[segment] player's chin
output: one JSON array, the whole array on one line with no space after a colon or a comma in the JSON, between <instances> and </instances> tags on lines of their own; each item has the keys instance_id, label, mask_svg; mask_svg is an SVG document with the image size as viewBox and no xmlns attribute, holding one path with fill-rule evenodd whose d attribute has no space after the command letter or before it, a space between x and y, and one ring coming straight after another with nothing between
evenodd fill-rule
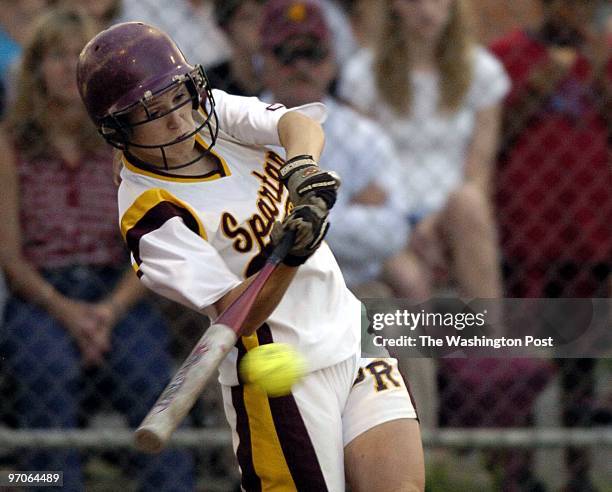
<instances>
[{"instance_id":1,"label":"player's chin","mask_svg":"<svg viewBox=\"0 0 612 492\"><path fill-rule=\"evenodd\" d=\"M169 155L173 155L177 156L189 151L193 149L196 140L194 134L193 136L187 137L180 140L167 146L166 150Z\"/></svg>"}]
</instances>

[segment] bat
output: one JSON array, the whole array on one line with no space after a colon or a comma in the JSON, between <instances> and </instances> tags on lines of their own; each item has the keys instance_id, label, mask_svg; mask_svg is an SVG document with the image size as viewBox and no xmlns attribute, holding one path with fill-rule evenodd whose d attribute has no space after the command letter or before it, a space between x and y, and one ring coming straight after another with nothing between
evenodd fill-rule
<instances>
[{"instance_id":1,"label":"bat","mask_svg":"<svg viewBox=\"0 0 612 492\"><path fill-rule=\"evenodd\" d=\"M295 239L295 231L288 231L267 259L262 269L251 283L218 317L205 332L166 387L156 402L135 432L135 442L138 450L148 453L157 453L161 451L170 438L173 432L186 416L208 382L215 373L218 367L234 346L241 333L255 300L269 278L288 253Z\"/></svg>"}]
</instances>

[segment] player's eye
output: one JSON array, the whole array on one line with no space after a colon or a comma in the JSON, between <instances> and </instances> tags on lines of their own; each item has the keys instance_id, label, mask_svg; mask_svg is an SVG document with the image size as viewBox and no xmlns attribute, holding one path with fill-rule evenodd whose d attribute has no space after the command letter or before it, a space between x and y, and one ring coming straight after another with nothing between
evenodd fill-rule
<instances>
[{"instance_id":1,"label":"player's eye","mask_svg":"<svg viewBox=\"0 0 612 492\"><path fill-rule=\"evenodd\" d=\"M174 96L173 101L175 103L179 103L184 101L186 97L186 93L183 91L181 91Z\"/></svg>"}]
</instances>

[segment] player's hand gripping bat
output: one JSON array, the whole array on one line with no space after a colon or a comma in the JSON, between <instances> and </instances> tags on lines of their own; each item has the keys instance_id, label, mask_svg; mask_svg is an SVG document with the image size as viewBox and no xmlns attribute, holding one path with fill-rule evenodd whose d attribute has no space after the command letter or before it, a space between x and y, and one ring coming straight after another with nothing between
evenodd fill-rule
<instances>
[{"instance_id":1,"label":"player's hand gripping bat","mask_svg":"<svg viewBox=\"0 0 612 492\"><path fill-rule=\"evenodd\" d=\"M234 346L241 333L254 302L270 276L285 257L293 244L296 231L288 231L267 259L265 265L248 287L225 310L206 331L162 393L135 433L136 447L143 452L154 453L161 451L170 438L173 432L186 416L210 379L216 372L217 368Z\"/></svg>"}]
</instances>

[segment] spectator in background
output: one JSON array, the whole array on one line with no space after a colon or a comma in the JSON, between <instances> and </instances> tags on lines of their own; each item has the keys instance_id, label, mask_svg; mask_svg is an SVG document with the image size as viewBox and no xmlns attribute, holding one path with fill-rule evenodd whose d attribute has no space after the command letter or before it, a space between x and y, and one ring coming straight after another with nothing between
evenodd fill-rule
<instances>
[{"instance_id":1,"label":"spectator in background","mask_svg":"<svg viewBox=\"0 0 612 492\"><path fill-rule=\"evenodd\" d=\"M224 32L231 47L231 55L229 59L206 69L207 76L212 86L235 95L248 96L258 96L262 90L261 81L261 64L258 58L259 48L259 33L264 0L215 0L215 18L218 25Z\"/></svg>"},{"instance_id":2,"label":"spectator in background","mask_svg":"<svg viewBox=\"0 0 612 492\"><path fill-rule=\"evenodd\" d=\"M349 18L339 4L339 0L311 0L316 3L323 13L330 32L336 60L339 67L342 67L349 62L359 47L353 35Z\"/></svg>"},{"instance_id":3,"label":"spectator in background","mask_svg":"<svg viewBox=\"0 0 612 492\"><path fill-rule=\"evenodd\" d=\"M608 36L612 36L612 5L608 4L602 5L600 13L601 17L601 23L602 29L606 32Z\"/></svg>"},{"instance_id":4,"label":"spectator in background","mask_svg":"<svg viewBox=\"0 0 612 492\"><path fill-rule=\"evenodd\" d=\"M0 119L3 113L2 108L7 106L13 91L13 85L14 73L21 54L22 44L29 36L31 25L31 20L39 13L46 8L49 2L45 0L4 0L0 9Z\"/></svg>"},{"instance_id":5,"label":"spectator in background","mask_svg":"<svg viewBox=\"0 0 612 492\"><path fill-rule=\"evenodd\" d=\"M104 29L112 24L121 15L123 0L60 0L60 5L73 9L82 8L96 23L96 31Z\"/></svg>"},{"instance_id":6,"label":"spectator in background","mask_svg":"<svg viewBox=\"0 0 612 492\"><path fill-rule=\"evenodd\" d=\"M3 271L0 267L0 330L4 331L4 315L5 309L8 299L8 289L6 285L5 276ZM9 409L10 403L6 403L8 399L4 397L3 404L0 404L0 425L2 425L12 417L10 407ZM4 394L6 382L5 383L6 375L5 364L1 357L0 359L0 392ZM2 339L0 338L0 344Z\"/></svg>"},{"instance_id":7,"label":"spectator in background","mask_svg":"<svg viewBox=\"0 0 612 492\"><path fill-rule=\"evenodd\" d=\"M357 107L377 118L393 137L401 157L406 201L411 203L411 219L416 224L408 249L388 263L387 277L401 296L424 300L431 297L433 286L447 280L448 268L462 298L503 298L499 254L491 201L494 160L497 150L502 100L511 87L501 63L472 39L466 0L394 0L386 3L384 37L374 50L362 52L346 70L339 92ZM536 395L548 380L548 365L537 361L485 359L474 360L442 359L438 364L440 424L455 426L526 426ZM520 465L503 467L502 490L513 490L534 482L525 460L517 459ZM509 395L521 399L520 411ZM430 385L436 384L433 374Z\"/></svg>"},{"instance_id":8,"label":"spectator in background","mask_svg":"<svg viewBox=\"0 0 612 492\"><path fill-rule=\"evenodd\" d=\"M0 333L4 333L4 315L5 309L8 299L8 289L6 285L4 272L0 268ZM0 426L10 425L15 413L12 409L10 398L5 397L0 404ZM7 387L10 387L11 381L7 381L7 377L6 364L0 352L0 394L7 395ZM0 334L0 344L3 337Z\"/></svg>"},{"instance_id":9,"label":"spectator in background","mask_svg":"<svg viewBox=\"0 0 612 492\"><path fill-rule=\"evenodd\" d=\"M463 297L501 298L501 287L495 227L489 198L493 159L496 149L501 100L509 88L508 80L500 64L483 48L474 44L467 25L465 0L395 0L386 3L384 37L376 50L366 50L346 68L339 93L356 107L377 119L393 138L401 159L406 204L411 204L411 219L416 225L409 248L390 262L387 275L399 296L427 300L431 295L436 275L450 267Z\"/></svg>"},{"instance_id":10,"label":"spectator in background","mask_svg":"<svg viewBox=\"0 0 612 492\"><path fill-rule=\"evenodd\" d=\"M5 280L5 276L2 270L0 270L0 328L3 324L4 320L4 311L8 297L8 293Z\"/></svg>"},{"instance_id":11,"label":"spectator in background","mask_svg":"<svg viewBox=\"0 0 612 492\"><path fill-rule=\"evenodd\" d=\"M375 49L377 44L382 37L386 10L384 3L388 0L342 0L340 4L346 13L351 25L353 35L360 49Z\"/></svg>"},{"instance_id":12,"label":"spectator in background","mask_svg":"<svg viewBox=\"0 0 612 492\"><path fill-rule=\"evenodd\" d=\"M498 183L498 197L504 255L508 262L510 292L521 297L545 297L547 283L551 295L575 297L599 295L609 273L612 238L609 227L612 219L610 156L612 58L610 42L596 32L592 23L596 0L578 3L564 0L544 1L546 14L543 24L537 32L516 31L493 44L492 49L504 63L514 82L513 90L507 98Z\"/></svg>"},{"instance_id":13,"label":"spectator in background","mask_svg":"<svg viewBox=\"0 0 612 492\"><path fill-rule=\"evenodd\" d=\"M186 58L194 64L198 63L206 67L220 63L229 59L231 51L224 34L217 25L215 20L213 0L129 0L124 2L122 12L117 22L140 21L155 26L168 33L181 47Z\"/></svg>"},{"instance_id":14,"label":"spectator in background","mask_svg":"<svg viewBox=\"0 0 612 492\"><path fill-rule=\"evenodd\" d=\"M491 48L504 64L513 81L513 88L506 101L497 184L497 194L503 251L506 262L508 292L513 297L609 297L612 250L612 171L611 164L612 106L612 43L596 16L598 1L543 0L544 16L541 26L536 31L518 30L495 42ZM590 426L595 396L595 359L590 359L560 360L562 396L561 400L563 424L570 426ZM593 491L588 472L590 459L586 451L571 448L565 457L570 471L567 491Z\"/></svg>"},{"instance_id":15,"label":"spectator in background","mask_svg":"<svg viewBox=\"0 0 612 492\"><path fill-rule=\"evenodd\" d=\"M258 55L258 36L261 11L266 0L214 0L216 22L224 33L231 48L231 56L207 68L207 74L212 86L229 92L236 95L256 96L261 92L261 61ZM356 50L357 46L353 37L348 19L345 14L333 0L312 0L323 13L330 32L337 63L346 63ZM335 80L331 86L331 91L335 91Z\"/></svg>"},{"instance_id":16,"label":"spectator in background","mask_svg":"<svg viewBox=\"0 0 612 492\"><path fill-rule=\"evenodd\" d=\"M478 36L479 41L485 44L490 43L493 39L505 34L521 26L529 26L532 28L538 25L541 14L541 10L539 4L539 0L515 0L511 2L501 2L498 0L471 0L472 7L476 15L475 30Z\"/></svg>"},{"instance_id":17,"label":"spectator in background","mask_svg":"<svg viewBox=\"0 0 612 492\"><path fill-rule=\"evenodd\" d=\"M263 80L266 90L262 96L264 100L277 101L289 107L320 101L326 105L329 114L323 125L327 141L319 162L323 168L335 171L342 177L342 190L331 213L332 226L325 237L341 268L348 286L358 295L365 297L379 297L391 294L379 281L384 261L404 248L408 234L408 224L404 217L406 212L399 199L397 172L397 162L392 143L381 128L329 94L329 88L337 73L337 65L329 28L323 13L315 2L304 0L272 0L266 7L262 28Z\"/></svg>"},{"instance_id":18,"label":"spectator in background","mask_svg":"<svg viewBox=\"0 0 612 492\"><path fill-rule=\"evenodd\" d=\"M0 81L0 120L2 119L4 114L6 102L6 93L3 81L1 79Z\"/></svg>"},{"instance_id":19,"label":"spectator in background","mask_svg":"<svg viewBox=\"0 0 612 492\"><path fill-rule=\"evenodd\" d=\"M172 361L166 351L167 327L152 305L142 299L146 292L130 268L117 229L116 190L109 172L112 158L83 110L76 85L75 67L79 51L94 32L89 20L70 10L52 10L38 22L29 41L25 44L15 104L9 109L1 140L0 181L4 188L0 200L3 218L0 222L0 267L6 271L13 297L9 300L0 348L2 357L8 359L8 368L20 386L16 402L19 425L24 428L75 428L83 416L79 403L96 389L105 393L116 408L125 414L130 426L138 425L170 377ZM134 457L134 474L143 490L192 490L193 484L191 455L171 450L158 457ZM64 490L84 491L79 454L75 450L23 452L20 456L22 470L64 470Z\"/></svg>"},{"instance_id":20,"label":"spectator in background","mask_svg":"<svg viewBox=\"0 0 612 492\"><path fill-rule=\"evenodd\" d=\"M324 16L331 35L331 41L335 55L337 65L341 68L349 62L359 47L358 41L355 38L347 12L342 4L344 0L309 0L316 4L321 10ZM332 90L335 88L332 83Z\"/></svg>"}]
</instances>

